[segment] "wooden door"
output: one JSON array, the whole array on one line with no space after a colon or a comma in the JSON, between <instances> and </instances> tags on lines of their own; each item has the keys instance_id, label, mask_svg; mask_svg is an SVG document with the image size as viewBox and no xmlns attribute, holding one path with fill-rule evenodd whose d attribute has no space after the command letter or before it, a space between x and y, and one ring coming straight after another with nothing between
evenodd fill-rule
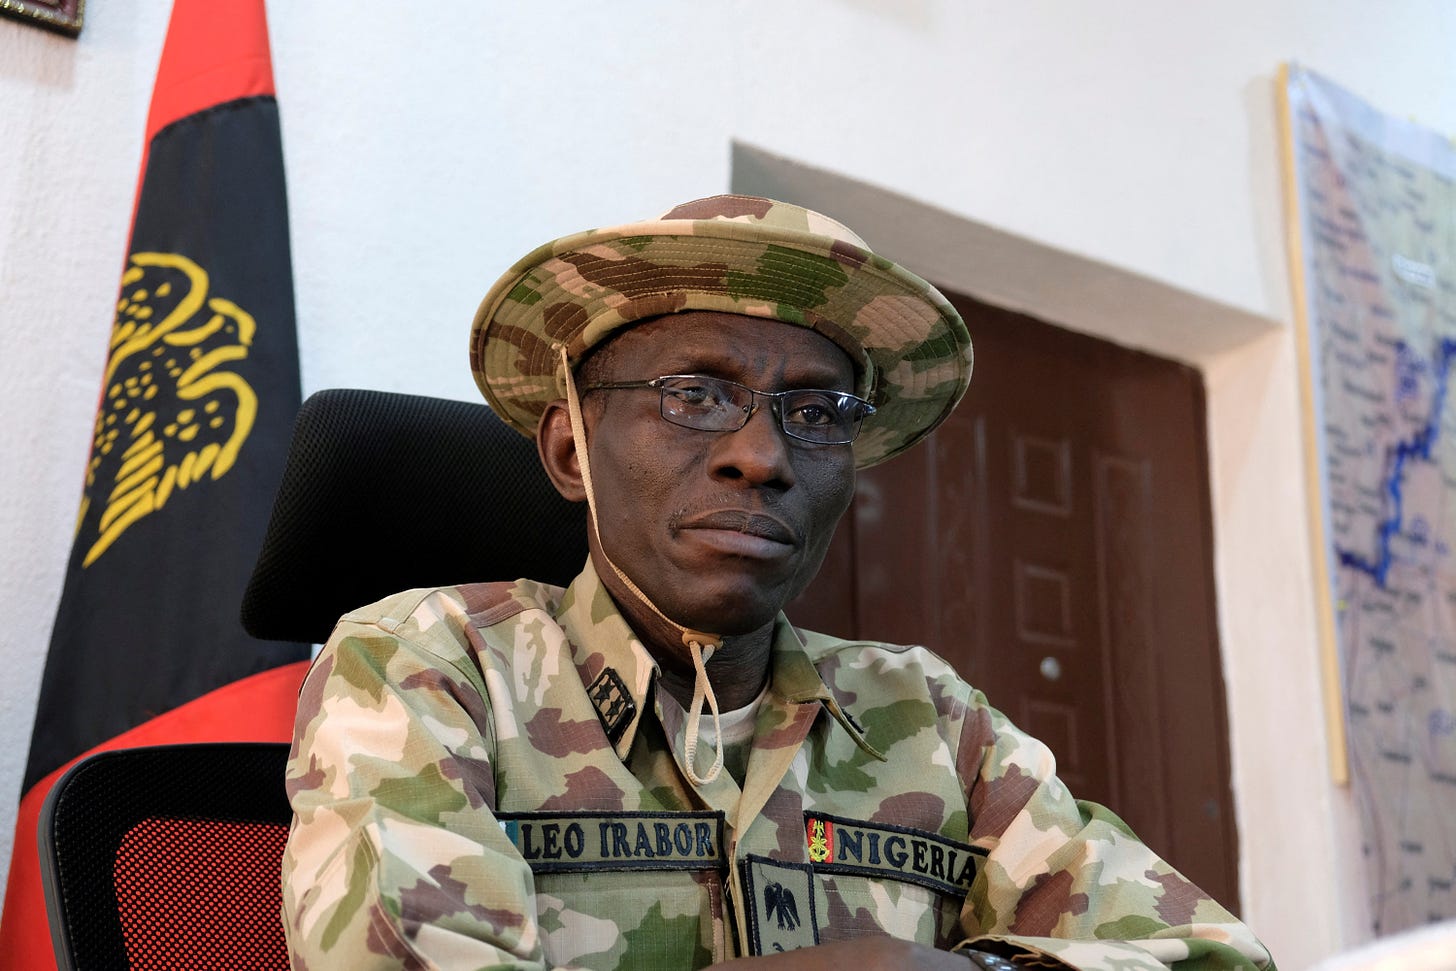
<instances>
[{"instance_id":1,"label":"wooden door","mask_svg":"<svg viewBox=\"0 0 1456 971\"><path fill-rule=\"evenodd\" d=\"M1053 749L1061 776L1077 796L1115 809L1147 843L1225 905L1237 909L1237 838L1232 811L1225 704L1215 617L1204 394L1197 370L952 295L968 323L975 349L975 373L965 402L928 442L879 468L861 473L855 500L819 577L789 612L797 624L845 636L927 645L951 662L1002 711Z\"/></svg>"}]
</instances>

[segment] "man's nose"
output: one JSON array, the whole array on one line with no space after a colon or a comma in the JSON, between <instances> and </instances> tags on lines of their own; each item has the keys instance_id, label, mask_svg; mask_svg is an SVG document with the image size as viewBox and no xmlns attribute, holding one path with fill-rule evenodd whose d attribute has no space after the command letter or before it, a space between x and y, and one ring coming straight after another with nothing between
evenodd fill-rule
<instances>
[{"instance_id":1,"label":"man's nose","mask_svg":"<svg viewBox=\"0 0 1456 971\"><path fill-rule=\"evenodd\" d=\"M756 486L768 486L785 489L795 483L789 441L780 424L772 398L759 397L754 400L748 419L740 429L718 435L710 455L711 473L715 476Z\"/></svg>"}]
</instances>

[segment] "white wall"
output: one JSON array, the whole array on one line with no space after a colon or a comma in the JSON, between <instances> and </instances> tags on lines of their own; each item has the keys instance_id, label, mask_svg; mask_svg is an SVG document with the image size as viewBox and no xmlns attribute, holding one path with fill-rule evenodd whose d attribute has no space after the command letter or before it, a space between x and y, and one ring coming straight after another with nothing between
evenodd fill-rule
<instances>
[{"instance_id":1,"label":"white wall","mask_svg":"<svg viewBox=\"0 0 1456 971\"><path fill-rule=\"evenodd\" d=\"M654 213L678 201L727 189L732 139L913 198L1046 253L1045 273L1069 269L1202 310L1191 319L1111 335L1198 363L1208 379L1221 631L1226 659L1247 916L1289 970L1361 938L1358 869L1346 794L1328 785L1314 656L1313 611L1300 479L1294 361L1277 176L1272 77L1281 59L1300 59L1389 111L1456 132L1456 7L1441 0L1229 0L1215 6L1128 0L1002 3L989 0L806 0L793 4L714 3L367 4L274 2L270 13L292 212L304 390L353 385L473 398L464 341L475 304L498 272L533 245L560 233ZM15 805L46 643L67 555L135 182L144 118L167 15L162 2L92 2L79 42L0 20L0 551L0 808ZM1027 309L1068 297L1059 275L1020 293ZM1057 322L1099 331L1073 313ZM12 826L0 812L0 849Z\"/></svg>"}]
</instances>

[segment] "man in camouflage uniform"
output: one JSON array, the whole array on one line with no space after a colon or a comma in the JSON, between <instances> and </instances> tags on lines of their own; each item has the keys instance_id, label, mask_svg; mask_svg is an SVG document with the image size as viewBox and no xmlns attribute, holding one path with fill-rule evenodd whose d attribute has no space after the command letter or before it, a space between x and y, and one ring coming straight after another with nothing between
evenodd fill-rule
<instances>
[{"instance_id":1,"label":"man in camouflage uniform","mask_svg":"<svg viewBox=\"0 0 1456 971\"><path fill-rule=\"evenodd\" d=\"M1049 750L1018 730L925 648L846 641L793 628L780 609L812 579L853 490L854 471L908 449L947 416L969 383L972 349L963 322L938 292L823 215L769 200L726 195L683 205L656 220L565 237L526 256L484 298L471 338L472 369L500 417L538 440L543 465L562 494L589 502L591 559L565 590L525 580L406 592L343 617L303 689L288 782L296 817L284 866L285 921L297 968L696 968L731 960L800 968L1070 967L1084 969L1273 968L1251 932L1150 851L1107 809L1076 801L1056 778Z\"/></svg>"}]
</instances>

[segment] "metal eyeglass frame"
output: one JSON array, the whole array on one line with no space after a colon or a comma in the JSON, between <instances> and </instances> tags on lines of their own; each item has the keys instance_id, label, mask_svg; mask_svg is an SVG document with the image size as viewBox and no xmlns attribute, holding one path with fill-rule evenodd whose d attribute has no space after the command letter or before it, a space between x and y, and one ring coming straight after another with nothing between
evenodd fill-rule
<instances>
[{"instance_id":1,"label":"metal eyeglass frame","mask_svg":"<svg viewBox=\"0 0 1456 971\"><path fill-rule=\"evenodd\" d=\"M648 380L596 384L580 390L583 396L594 391L648 389L659 391L659 415L671 424L703 431L736 431L744 427L758 408L758 398L769 399L771 410L785 436L815 445L848 445L856 439L864 419L874 414L876 410L872 404L851 393L824 389L792 389L776 392L761 391L731 380L696 374L671 374ZM805 431L817 428L834 429L839 424L791 426L784 416L793 409L786 409L781 402L795 396L808 396L811 403L827 406L827 401L814 399L830 399L841 415L853 409L847 436L829 439L806 437ZM748 400L744 403L742 394L733 392L720 396L722 402L733 405L696 416L670 410L669 400L682 402L681 392L688 390L666 384L675 380L690 380L706 385L748 393ZM693 423L695 417L706 419L709 424Z\"/></svg>"}]
</instances>

